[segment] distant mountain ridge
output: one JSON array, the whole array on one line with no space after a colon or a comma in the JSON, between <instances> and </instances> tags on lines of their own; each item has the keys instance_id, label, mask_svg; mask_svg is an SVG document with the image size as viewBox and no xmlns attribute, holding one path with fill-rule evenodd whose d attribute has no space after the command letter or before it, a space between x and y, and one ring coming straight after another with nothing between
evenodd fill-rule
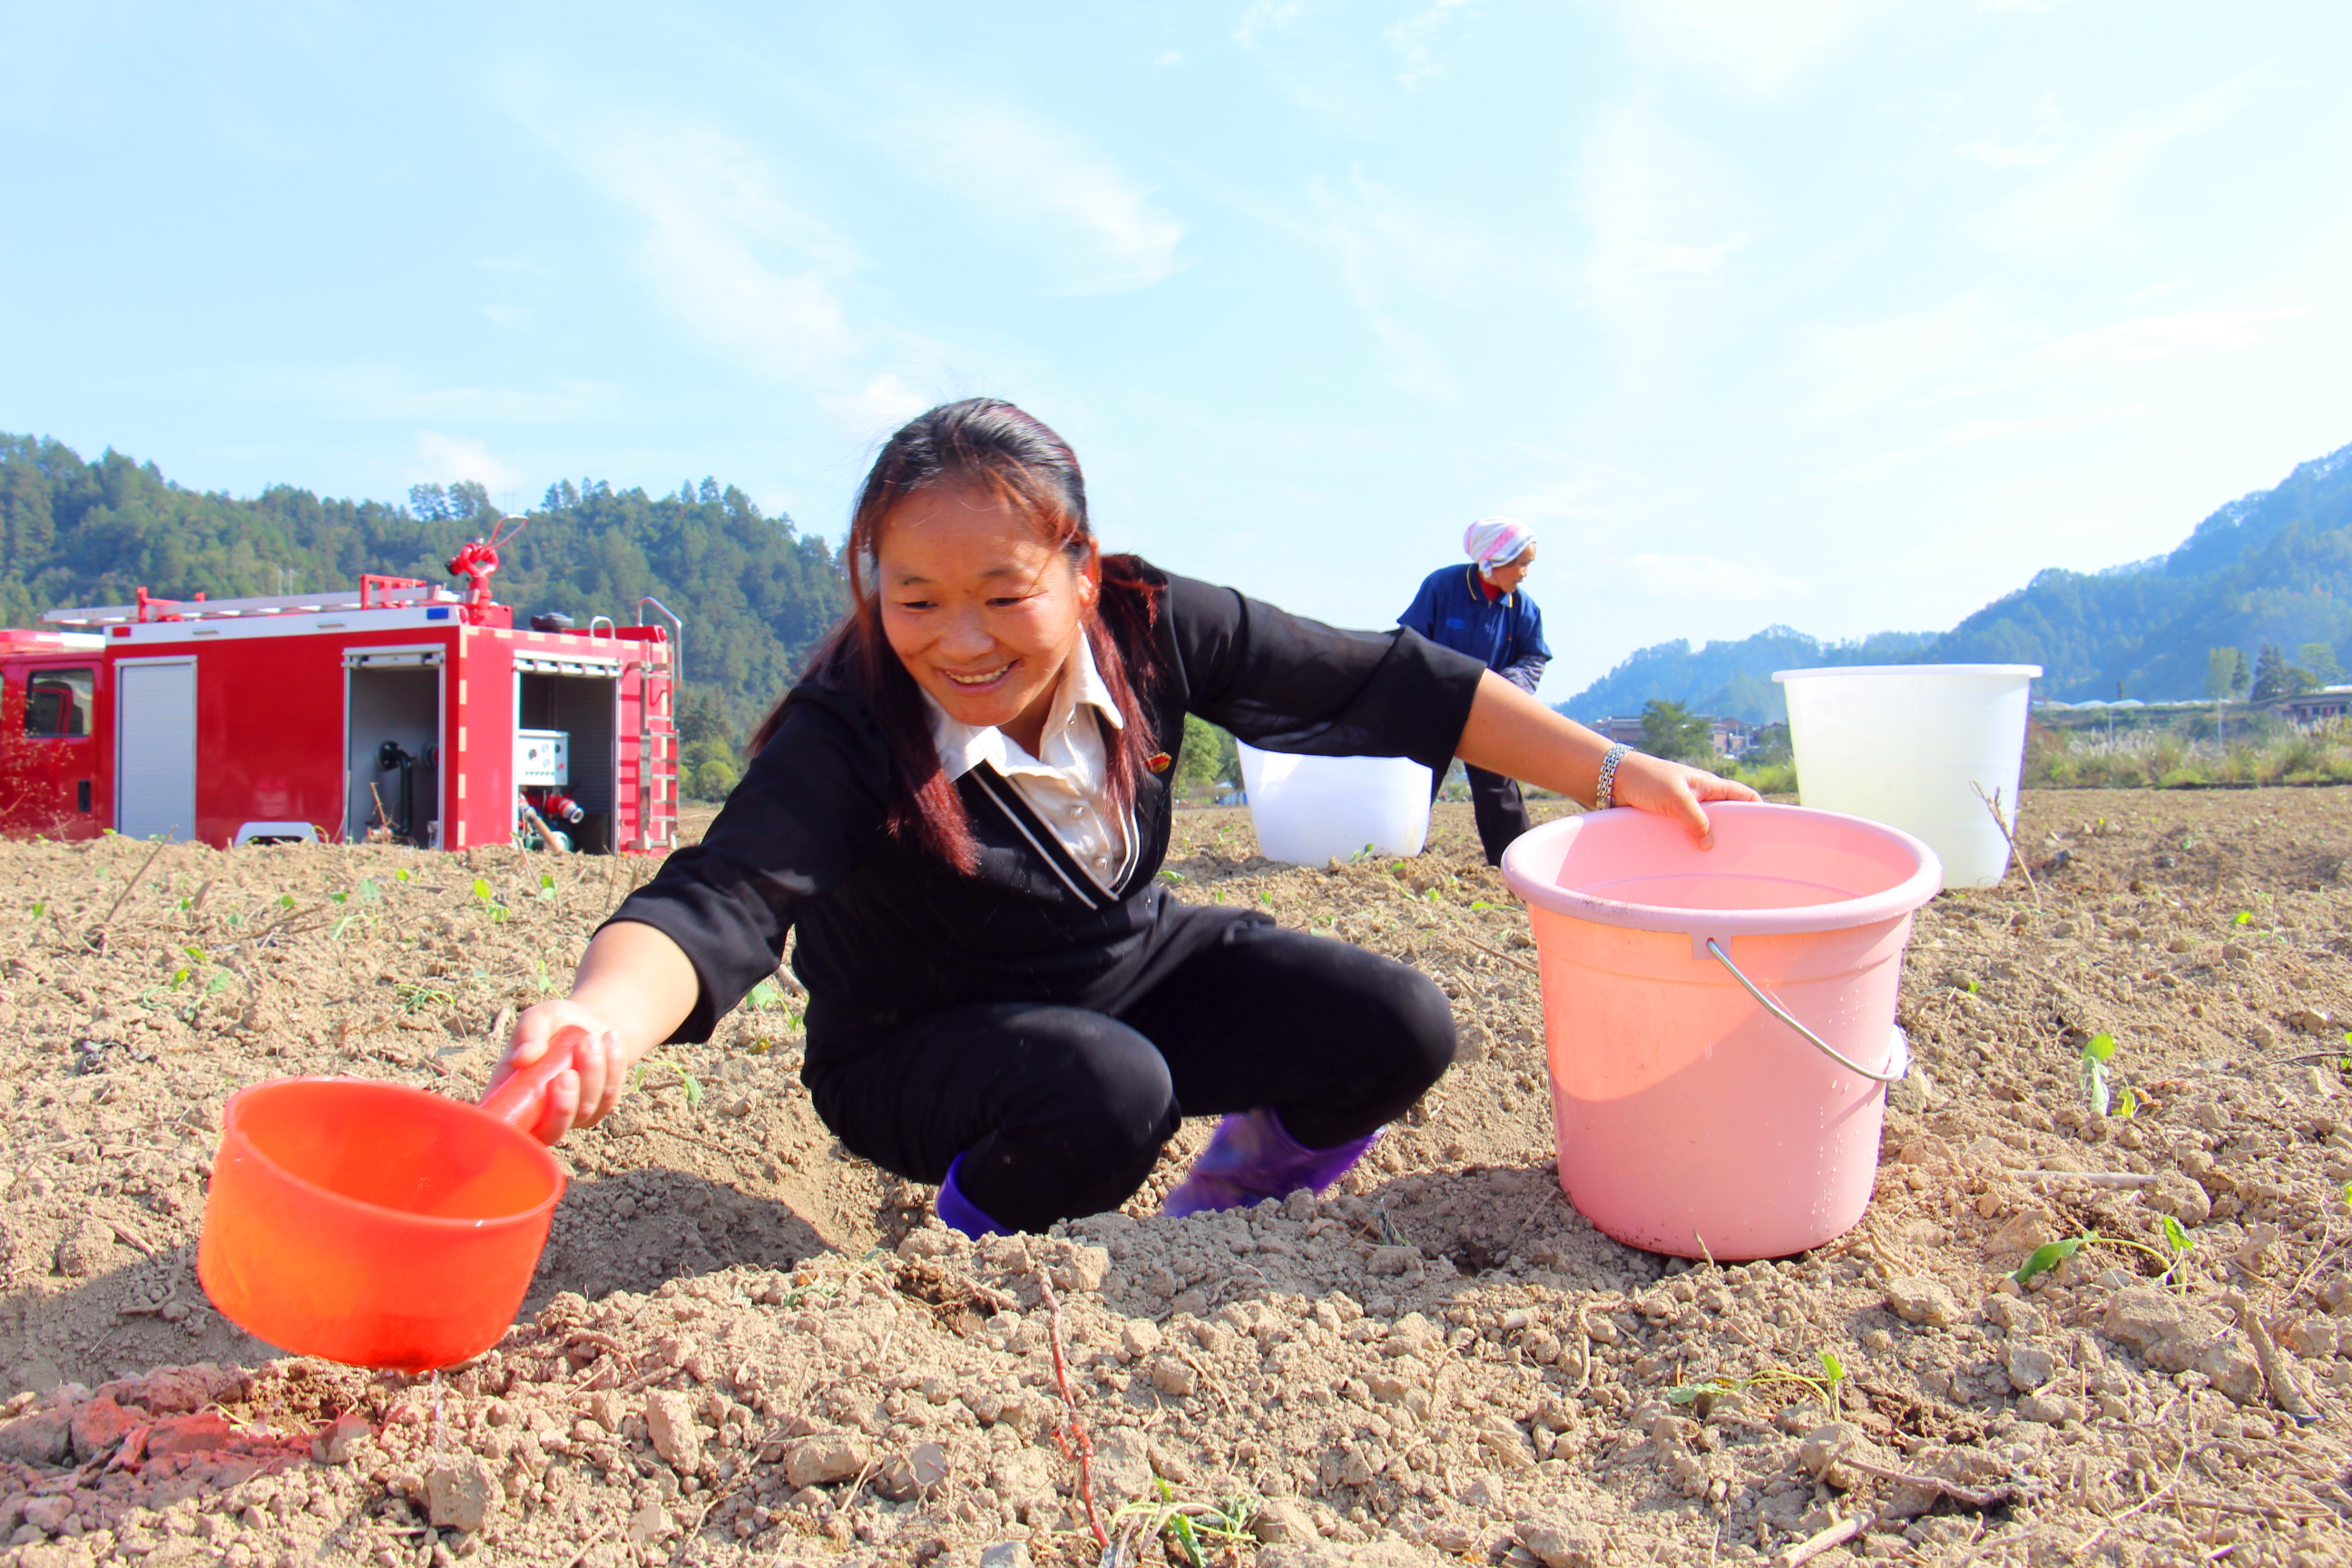
<instances>
[{"instance_id":1,"label":"distant mountain ridge","mask_svg":"<svg viewBox=\"0 0 2352 1568\"><path fill-rule=\"evenodd\" d=\"M2261 645L2330 644L2343 662L2352 663L2352 445L2300 465L2280 484L2226 504L2197 525L2184 543L2164 554L2089 574L2050 568L1942 634L1884 633L1851 643L1825 644L1783 626L1694 650L1685 639L1642 648L1559 708L1579 720L1636 712L1651 699L1678 700L1701 710L1760 721L1786 717L1773 670L1808 666L1871 663L2035 663L2046 668L2036 693L2072 701L2124 695L2153 701L2202 697L2210 650L2234 646L2252 660Z\"/></svg>"}]
</instances>

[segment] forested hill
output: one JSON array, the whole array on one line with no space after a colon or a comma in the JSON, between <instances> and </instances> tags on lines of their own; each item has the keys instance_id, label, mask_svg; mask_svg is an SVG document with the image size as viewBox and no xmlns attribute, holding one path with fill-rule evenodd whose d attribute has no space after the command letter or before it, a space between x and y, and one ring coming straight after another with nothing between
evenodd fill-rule
<instances>
[{"instance_id":1,"label":"forested hill","mask_svg":"<svg viewBox=\"0 0 2352 1568\"><path fill-rule=\"evenodd\" d=\"M2352 446L2302 465L2274 489L2254 492L2217 510L2169 553L2091 574L2050 569L1940 635L1885 634L1855 644L1824 645L1782 626L1694 652L1686 642L1664 643L1639 651L1561 708L1579 719L1637 712L1653 697L1684 701L1701 710L1759 720L1785 717L1770 672L1806 665L1892 662L2040 663L2047 672L2037 691L2066 701L2128 696L2152 701L2202 697L2211 649L2235 647L2251 666L2263 644L2292 651L2313 643L2329 644L2340 663L2352 664Z\"/></svg>"},{"instance_id":2,"label":"forested hill","mask_svg":"<svg viewBox=\"0 0 2352 1568\"><path fill-rule=\"evenodd\" d=\"M0 625L34 626L47 607L129 601L142 585L165 597L268 595L354 585L367 571L445 581L444 563L464 542L488 531L496 511L479 485L417 487L405 505L322 499L288 485L247 500L191 490L168 481L155 467L110 451L88 463L57 441L0 434ZM740 490L708 479L658 498L595 482L554 485L503 558L494 591L523 614L553 611L634 621L637 598L653 594L686 618L686 679L719 695L737 727L784 690L799 660L845 604L836 552L821 539L801 535L787 516L767 517Z\"/></svg>"},{"instance_id":3,"label":"forested hill","mask_svg":"<svg viewBox=\"0 0 2352 1568\"><path fill-rule=\"evenodd\" d=\"M1933 633L1884 633L1851 643L1828 643L1785 626L1775 626L1742 640L1709 642L1695 650L1685 639L1643 647L1560 708L1580 721L1640 713L1650 700L1682 701L1697 712L1763 721L1785 718L1785 705L1769 678L1771 671L1795 668L1902 662L1936 639Z\"/></svg>"}]
</instances>

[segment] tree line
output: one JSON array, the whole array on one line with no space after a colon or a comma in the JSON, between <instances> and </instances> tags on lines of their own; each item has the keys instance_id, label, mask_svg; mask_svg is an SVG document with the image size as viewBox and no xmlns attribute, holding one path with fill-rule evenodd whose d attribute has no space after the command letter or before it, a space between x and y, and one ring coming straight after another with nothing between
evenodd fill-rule
<instances>
[{"instance_id":1,"label":"tree line","mask_svg":"<svg viewBox=\"0 0 2352 1568\"><path fill-rule=\"evenodd\" d=\"M0 434L0 625L38 626L40 611L68 605L129 602L140 587L167 598L288 595L354 585L364 572L443 581L446 563L466 541L488 533L499 512L479 483L415 486L404 504L324 498L286 484L248 498L193 490L168 480L155 466L110 450L89 461L53 439ZM682 674L703 757L731 753L734 742L789 685L805 655L847 605L839 552L782 514L767 515L740 489L707 478L661 496L592 479L552 484L503 557L493 590L521 615L560 611L583 625L596 614L632 623L641 596L658 598L686 619Z\"/></svg>"}]
</instances>

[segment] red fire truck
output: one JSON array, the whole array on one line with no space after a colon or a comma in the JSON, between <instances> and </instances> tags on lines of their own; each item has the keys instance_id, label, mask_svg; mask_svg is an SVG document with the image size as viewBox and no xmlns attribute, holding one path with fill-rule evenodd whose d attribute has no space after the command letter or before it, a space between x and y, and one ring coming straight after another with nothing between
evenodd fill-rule
<instances>
[{"instance_id":1,"label":"red fire truck","mask_svg":"<svg viewBox=\"0 0 2352 1568\"><path fill-rule=\"evenodd\" d=\"M408 578L364 575L356 590L229 600L160 601L141 589L135 604L47 611L52 631L0 630L0 835L84 839L106 830L228 846L259 840L383 841L448 849L563 837L583 852L662 852L675 846L678 752L671 703L679 619L650 597L638 605L638 626L540 616L520 628L487 586L497 563L497 537L467 545L449 569L469 580L465 593ZM648 605L671 625L642 625Z\"/></svg>"}]
</instances>

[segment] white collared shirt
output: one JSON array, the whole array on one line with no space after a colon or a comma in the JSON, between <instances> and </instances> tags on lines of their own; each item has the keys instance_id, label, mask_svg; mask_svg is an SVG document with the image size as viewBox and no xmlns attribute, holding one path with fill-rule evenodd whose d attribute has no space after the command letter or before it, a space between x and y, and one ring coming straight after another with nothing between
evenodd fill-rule
<instances>
[{"instance_id":1,"label":"white collared shirt","mask_svg":"<svg viewBox=\"0 0 2352 1568\"><path fill-rule=\"evenodd\" d=\"M1099 723L1122 731L1125 721L1097 668L1087 637L1082 633L1059 682L1041 735L1040 755L1034 755L997 727L973 727L955 720L926 691L936 747L949 780L956 780L984 761L1007 780L1095 882L1106 892L1112 890L1127 861L1132 836L1130 826L1108 808L1107 752Z\"/></svg>"}]
</instances>

